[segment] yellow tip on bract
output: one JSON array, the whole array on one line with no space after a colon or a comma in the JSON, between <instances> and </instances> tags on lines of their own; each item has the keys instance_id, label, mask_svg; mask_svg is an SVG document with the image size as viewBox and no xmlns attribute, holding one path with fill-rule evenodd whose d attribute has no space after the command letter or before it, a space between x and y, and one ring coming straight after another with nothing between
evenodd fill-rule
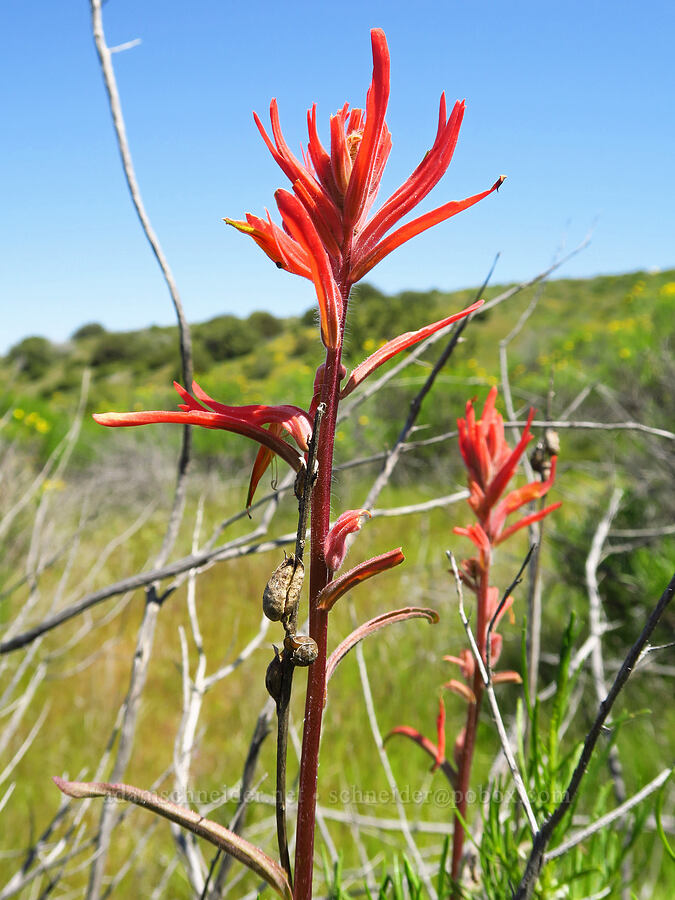
<instances>
[{"instance_id":1,"label":"yellow tip on bract","mask_svg":"<svg viewBox=\"0 0 675 900\"><path fill-rule=\"evenodd\" d=\"M226 224L230 225L236 229L243 233L251 234L255 231L254 227L242 221L234 220L227 218L223 218L223 220Z\"/></svg>"}]
</instances>

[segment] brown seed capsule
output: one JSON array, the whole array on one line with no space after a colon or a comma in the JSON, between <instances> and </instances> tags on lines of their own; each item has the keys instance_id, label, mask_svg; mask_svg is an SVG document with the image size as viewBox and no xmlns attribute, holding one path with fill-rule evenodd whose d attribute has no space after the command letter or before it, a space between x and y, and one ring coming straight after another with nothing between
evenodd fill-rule
<instances>
[{"instance_id":1,"label":"brown seed capsule","mask_svg":"<svg viewBox=\"0 0 675 900\"><path fill-rule=\"evenodd\" d=\"M265 679L265 685L268 692L275 702L279 701L281 694L283 675L283 663L277 647L274 647L275 656L271 661L267 669Z\"/></svg>"},{"instance_id":2,"label":"brown seed capsule","mask_svg":"<svg viewBox=\"0 0 675 900\"><path fill-rule=\"evenodd\" d=\"M287 635L284 641L284 645L285 651L291 654L291 661L297 666L305 667L310 665L318 658L318 647L315 641L307 635L295 634L297 635Z\"/></svg>"},{"instance_id":3,"label":"brown seed capsule","mask_svg":"<svg viewBox=\"0 0 675 900\"><path fill-rule=\"evenodd\" d=\"M304 565L291 554L279 565L270 578L265 588L263 596L263 612L272 621L280 621L285 615L290 616L297 606L304 578Z\"/></svg>"},{"instance_id":4,"label":"brown seed capsule","mask_svg":"<svg viewBox=\"0 0 675 900\"><path fill-rule=\"evenodd\" d=\"M555 455L557 456L560 452L560 441L558 433L554 430L550 428L547 428L544 433L544 441L546 450L549 456Z\"/></svg>"}]
</instances>

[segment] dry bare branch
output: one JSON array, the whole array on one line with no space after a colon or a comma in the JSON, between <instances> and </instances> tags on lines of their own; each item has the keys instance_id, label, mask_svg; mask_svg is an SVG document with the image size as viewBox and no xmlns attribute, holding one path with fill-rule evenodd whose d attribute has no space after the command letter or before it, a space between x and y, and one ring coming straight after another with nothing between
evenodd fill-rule
<instances>
[{"instance_id":1,"label":"dry bare branch","mask_svg":"<svg viewBox=\"0 0 675 900\"><path fill-rule=\"evenodd\" d=\"M503 752L512 775L515 787L526 814L533 837L538 831L539 827L533 810L531 806L525 785L517 765L501 715L492 683L491 673L487 670L477 645L468 619L464 610L462 585L456 561L453 554L448 551L448 555L453 571L458 599L459 614L467 635L471 649L483 682L500 740Z\"/></svg>"}]
</instances>

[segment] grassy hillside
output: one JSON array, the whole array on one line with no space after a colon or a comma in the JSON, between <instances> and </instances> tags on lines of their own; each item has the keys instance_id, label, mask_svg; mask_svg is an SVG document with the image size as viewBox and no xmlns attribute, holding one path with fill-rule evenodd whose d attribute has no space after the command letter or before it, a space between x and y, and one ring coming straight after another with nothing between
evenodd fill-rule
<instances>
[{"instance_id":1,"label":"grassy hillside","mask_svg":"<svg viewBox=\"0 0 675 900\"><path fill-rule=\"evenodd\" d=\"M634 377L649 395L670 353L675 302L675 269L656 274L636 273L583 280L559 279L546 283L532 318L510 348L509 363L514 388L524 401L542 396L552 375L557 396L556 407L559 411L582 385L597 381L626 388ZM67 426L65 419L75 406L83 369L91 368L93 377L88 406L91 411L176 407L171 381L179 376L176 327L155 327L128 333L107 332L98 324L87 324L78 329L66 344L56 345L41 337L28 337L10 349L3 362L7 377L1 399L3 409L15 406L7 433L19 439L41 437L45 450L53 446ZM226 403L285 402L307 405L313 374L322 357L313 309L303 316L281 319L260 311L243 320L229 314L192 326L195 376L205 389ZM367 284L358 287L351 302L345 363L352 366L387 339L442 317L474 300L475 291L383 294ZM537 288L523 292L491 312L477 316L448 370L448 384L487 385L498 379L497 343L510 331ZM87 421L85 428L85 445L104 439L102 430ZM400 409L400 389L415 388L409 379L389 393L393 409ZM442 402L434 405L434 423L456 413ZM381 438L381 423L367 423L372 427L358 434L358 439ZM220 447L223 439L204 432L199 439L205 447ZM501 293L505 286L491 286L483 293L487 300Z\"/></svg>"}]
</instances>

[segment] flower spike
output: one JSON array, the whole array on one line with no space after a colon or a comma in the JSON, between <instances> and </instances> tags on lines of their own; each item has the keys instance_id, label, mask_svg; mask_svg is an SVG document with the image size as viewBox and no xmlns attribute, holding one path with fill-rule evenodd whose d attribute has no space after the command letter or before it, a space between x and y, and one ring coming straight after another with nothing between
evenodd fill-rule
<instances>
[{"instance_id":1,"label":"flower spike","mask_svg":"<svg viewBox=\"0 0 675 900\"><path fill-rule=\"evenodd\" d=\"M330 150L323 145L318 134L316 104L307 111L308 144L300 160L290 149L283 136L276 99L270 102L271 136L256 113L254 119L261 136L273 158L289 180L293 193L277 192L277 202L287 234L271 223L247 214L246 222L225 219L239 231L250 235L276 265L311 279L315 286L321 314L322 339L327 348L336 349L342 339L344 325L343 304L352 286L393 250L416 235L470 207L498 189L505 177L501 176L489 189L459 201L448 202L392 231L390 230L419 204L442 178L452 160L465 110L465 103L457 100L448 116L445 93L441 95L434 143L412 174L371 217L372 210L393 143L385 119L390 95L390 56L384 32L376 28L371 31L373 70L364 110L344 104L330 119Z\"/></svg>"},{"instance_id":2,"label":"flower spike","mask_svg":"<svg viewBox=\"0 0 675 900\"><path fill-rule=\"evenodd\" d=\"M480 550L482 563L489 558L490 548L499 544L526 525L543 518L562 504L557 503L535 512L509 527L504 528L507 517L527 503L544 496L553 485L556 471L556 456L552 457L549 477L544 481L535 481L513 490L500 500L514 474L527 445L532 439L530 427L535 411L530 411L526 425L515 448L511 449L505 438L503 418L496 410L497 387L493 387L489 392L480 418L476 419L473 401L467 402L465 418L458 419L459 447L469 475L470 505L478 521L466 529L454 528L455 533L467 535Z\"/></svg>"}]
</instances>

